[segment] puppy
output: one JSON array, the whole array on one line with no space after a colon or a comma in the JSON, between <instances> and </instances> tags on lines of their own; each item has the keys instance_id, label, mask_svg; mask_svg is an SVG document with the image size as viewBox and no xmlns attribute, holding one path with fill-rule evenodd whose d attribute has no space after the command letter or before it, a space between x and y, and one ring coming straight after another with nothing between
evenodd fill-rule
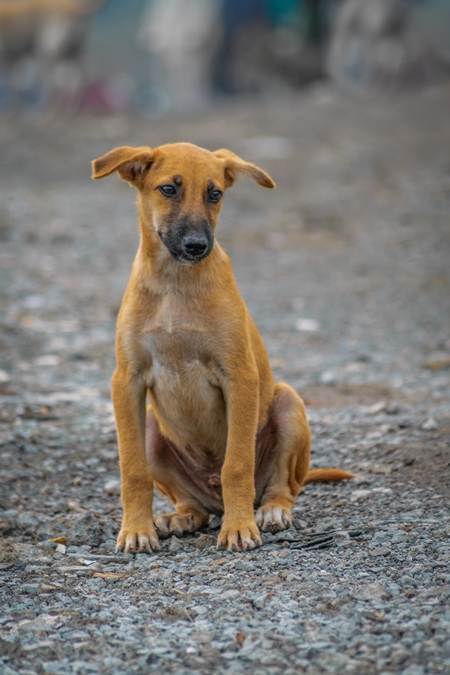
<instances>
[{"instance_id":1,"label":"puppy","mask_svg":"<svg viewBox=\"0 0 450 675\"><path fill-rule=\"evenodd\" d=\"M342 480L353 475L336 469L309 471L310 432L302 400L287 383L274 383L265 347L238 289L229 258L214 238L223 195L239 175L247 175L264 188L275 188L273 180L262 170L225 149L212 152L187 143L175 143L157 147L120 147L93 161L93 178L98 179L114 172L137 189L141 239L118 319L116 345L117 367L112 380L112 394L118 434L124 515L116 549L129 552L159 549L157 529L161 536L191 532L206 524L211 514L224 514L217 547L229 550L246 550L261 545L259 528L281 530L291 525L291 508L302 486L310 480ZM152 518L153 483L175 505L175 512Z\"/></svg>"}]
</instances>

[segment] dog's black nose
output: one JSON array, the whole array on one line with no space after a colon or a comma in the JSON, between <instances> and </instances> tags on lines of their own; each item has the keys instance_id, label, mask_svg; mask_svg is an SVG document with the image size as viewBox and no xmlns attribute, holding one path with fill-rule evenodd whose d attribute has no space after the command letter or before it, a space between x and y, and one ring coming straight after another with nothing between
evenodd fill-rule
<instances>
[{"instance_id":1,"label":"dog's black nose","mask_svg":"<svg viewBox=\"0 0 450 675\"><path fill-rule=\"evenodd\" d=\"M194 235L188 235L183 238L182 245L185 252L190 256L195 257L199 257L203 255L206 251L208 247L208 241L205 236L192 234Z\"/></svg>"}]
</instances>

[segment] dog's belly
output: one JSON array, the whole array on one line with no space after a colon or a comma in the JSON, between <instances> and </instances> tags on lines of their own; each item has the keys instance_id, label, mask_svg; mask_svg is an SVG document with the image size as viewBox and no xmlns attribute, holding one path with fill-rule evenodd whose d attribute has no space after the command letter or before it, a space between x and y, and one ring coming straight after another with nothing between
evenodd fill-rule
<instances>
[{"instance_id":1,"label":"dog's belly","mask_svg":"<svg viewBox=\"0 0 450 675\"><path fill-rule=\"evenodd\" d=\"M204 344L204 336L191 331L187 334L159 331L147 335L145 341L150 350L152 362L147 384L152 407L159 422L163 433L180 449L189 448L191 452L218 457L223 456L226 447L227 429L226 407L220 384L220 376Z\"/></svg>"}]
</instances>

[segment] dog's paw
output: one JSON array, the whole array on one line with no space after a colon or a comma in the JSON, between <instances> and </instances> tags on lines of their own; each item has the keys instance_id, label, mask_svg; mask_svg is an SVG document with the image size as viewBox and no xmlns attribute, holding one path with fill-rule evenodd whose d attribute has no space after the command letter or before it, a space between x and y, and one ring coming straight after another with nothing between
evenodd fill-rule
<instances>
[{"instance_id":1,"label":"dog's paw","mask_svg":"<svg viewBox=\"0 0 450 675\"><path fill-rule=\"evenodd\" d=\"M290 510L283 507L269 504L259 507L256 513L256 522L263 531L268 531L277 532L288 528L292 526L292 518Z\"/></svg>"},{"instance_id":2,"label":"dog's paw","mask_svg":"<svg viewBox=\"0 0 450 675\"><path fill-rule=\"evenodd\" d=\"M122 527L117 538L116 547L116 552L123 550L126 553L135 553L147 551L151 553L155 550L160 550L160 545L157 533L154 528L148 527L140 529L141 528L130 528Z\"/></svg>"},{"instance_id":3,"label":"dog's paw","mask_svg":"<svg viewBox=\"0 0 450 675\"><path fill-rule=\"evenodd\" d=\"M204 522L205 519L201 513L191 512L193 513L181 514L173 513L156 516L154 520L158 533L161 538L165 538L173 534L179 537L186 533L190 533L200 528Z\"/></svg>"},{"instance_id":4,"label":"dog's paw","mask_svg":"<svg viewBox=\"0 0 450 675\"><path fill-rule=\"evenodd\" d=\"M221 550L225 549L229 551L246 551L262 545L262 542L258 528L255 521L236 523L224 521L218 536L217 548Z\"/></svg>"}]
</instances>

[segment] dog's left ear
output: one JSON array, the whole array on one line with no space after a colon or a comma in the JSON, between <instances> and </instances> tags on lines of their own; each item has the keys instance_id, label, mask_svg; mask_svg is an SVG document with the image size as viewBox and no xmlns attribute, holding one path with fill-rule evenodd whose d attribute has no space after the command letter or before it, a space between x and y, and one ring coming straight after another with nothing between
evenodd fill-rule
<instances>
[{"instance_id":1,"label":"dog's left ear","mask_svg":"<svg viewBox=\"0 0 450 675\"><path fill-rule=\"evenodd\" d=\"M239 174L245 174L251 177L256 182L263 187L271 189L276 187L275 183L270 176L257 166L245 161L227 149L220 149L213 153L216 157L222 160L224 164L225 184L225 188L231 187L235 181Z\"/></svg>"},{"instance_id":2,"label":"dog's left ear","mask_svg":"<svg viewBox=\"0 0 450 675\"><path fill-rule=\"evenodd\" d=\"M94 160L92 164L93 169L92 178L98 179L117 171L121 178L136 187L140 187L154 159L155 151L148 146L136 147L123 146L114 149L103 156Z\"/></svg>"}]
</instances>

